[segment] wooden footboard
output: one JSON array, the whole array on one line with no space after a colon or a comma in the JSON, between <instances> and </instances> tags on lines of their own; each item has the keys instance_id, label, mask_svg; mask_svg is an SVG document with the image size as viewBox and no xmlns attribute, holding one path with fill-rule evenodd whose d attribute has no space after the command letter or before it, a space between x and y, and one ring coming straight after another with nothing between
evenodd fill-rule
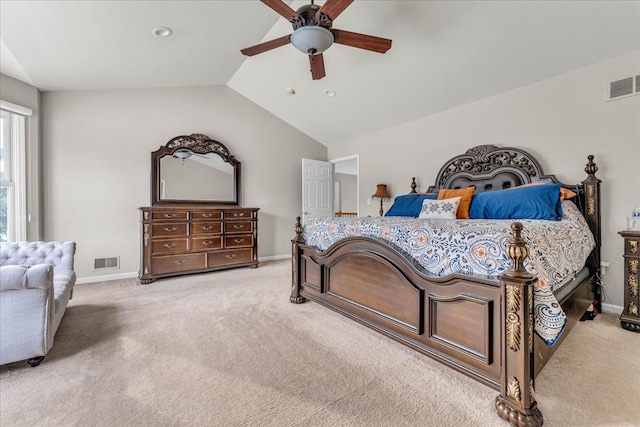
<instances>
[{"instance_id":1,"label":"wooden footboard","mask_svg":"<svg viewBox=\"0 0 640 427\"><path fill-rule=\"evenodd\" d=\"M501 416L516 425L541 425L542 419L533 394L534 374L533 341L533 284L537 279L524 271L523 262L528 252L520 235L522 227L518 222L513 225L514 236L509 251L513 267L498 281L459 275L440 278L426 272L421 266L383 242L372 238L356 237L340 241L322 253L304 243L299 222L296 227L299 232L293 242L293 275L291 301L298 304L311 299L417 350L501 392L495 403Z\"/></svg>"}]
</instances>

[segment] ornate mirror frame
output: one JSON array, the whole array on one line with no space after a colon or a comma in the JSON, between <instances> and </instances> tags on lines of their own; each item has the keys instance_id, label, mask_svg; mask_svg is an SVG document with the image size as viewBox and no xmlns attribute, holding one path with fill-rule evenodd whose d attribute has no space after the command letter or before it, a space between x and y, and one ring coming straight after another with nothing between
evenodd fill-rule
<instances>
[{"instance_id":1,"label":"ornate mirror frame","mask_svg":"<svg viewBox=\"0 0 640 427\"><path fill-rule=\"evenodd\" d=\"M212 140L209 136L201 134L192 134L188 136L185 135L172 138L166 145L162 146L157 150L151 153L151 204L155 206L160 205L213 205L239 205L241 170L241 163L230 152L225 145L218 141ZM217 154L225 162L230 164L233 168L233 177L234 181L233 186L233 200L195 200L173 199L165 199L161 198L161 173L160 162L163 157L168 156L172 156L177 150L187 150L196 154L205 155L211 153Z\"/></svg>"}]
</instances>

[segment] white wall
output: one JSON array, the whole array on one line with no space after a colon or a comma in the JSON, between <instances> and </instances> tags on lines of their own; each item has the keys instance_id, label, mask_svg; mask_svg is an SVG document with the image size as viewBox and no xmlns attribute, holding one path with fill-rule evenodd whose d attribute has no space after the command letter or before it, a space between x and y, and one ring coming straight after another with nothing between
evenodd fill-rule
<instances>
[{"instance_id":1,"label":"white wall","mask_svg":"<svg viewBox=\"0 0 640 427\"><path fill-rule=\"evenodd\" d=\"M523 148L538 158L546 173L554 173L563 183L577 183L585 178L584 168L588 154L593 154L600 169L596 175L602 180L602 206L603 236L602 259L612 264L604 277L606 302L619 306L623 304L623 242L617 231L626 229L626 218L640 201L640 95L605 103L605 89L607 81L640 74L640 52L635 52L449 111L375 133L345 141L329 148L329 158L360 154L360 215L377 215L377 204L366 205L366 198L375 191L376 183L386 183L393 197L410 191L411 177L416 175L420 190L424 191L434 182L436 174L444 161L476 145L485 144Z\"/></svg>"},{"instance_id":2,"label":"white wall","mask_svg":"<svg viewBox=\"0 0 640 427\"><path fill-rule=\"evenodd\" d=\"M27 148L26 152L27 158L27 211L31 217L27 225L27 240L32 241L40 240L42 235L42 220L40 190L41 186L40 163L41 150L40 145L40 92L37 88L0 73L0 99L18 105L31 109L33 114L28 119L28 125L26 134Z\"/></svg>"},{"instance_id":3,"label":"white wall","mask_svg":"<svg viewBox=\"0 0 640 427\"><path fill-rule=\"evenodd\" d=\"M45 92L42 96L43 125L45 234L47 240L73 240L78 243L75 268L79 278L109 274L124 274L138 271L140 243L139 208L150 204L150 154L176 136L200 132L225 144L242 164L242 206L259 207L259 258L289 255L295 220L301 209L301 174L300 159L304 157L326 160L328 149L225 86L208 87L126 90ZM120 256L122 267L118 270L93 271L93 258Z\"/></svg>"}]
</instances>

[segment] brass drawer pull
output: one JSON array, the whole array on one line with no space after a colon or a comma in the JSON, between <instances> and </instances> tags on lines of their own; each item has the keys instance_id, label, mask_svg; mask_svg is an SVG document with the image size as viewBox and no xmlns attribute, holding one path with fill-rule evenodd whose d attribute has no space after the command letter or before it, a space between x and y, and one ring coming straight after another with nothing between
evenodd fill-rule
<instances>
[{"instance_id":1,"label":"brass drawer pull","mask_svg":"<svg viewBox=\"0 0 640 427\"><path fill-rule=\"evenodd\" d=\"M236 254L230 254L225 256L227 257L225 258L232 259L236 257Z\"/></svg>"},{"instance_id":2,"label":"brass drawer pull","mask_svg":"<svg viewBox=\"0 0 640 427\"><path fill-rule=\"evenodd\" d=\"M244 242L244 238L240 238L242 239L235 239L234 242L238 244L242 243Z\"/></svg>"},{"instance_id":3,"label":"brass drawer pull","mask_svg":"<svg viewBox=\"0 0 640 427\"><path fill-rule=\"evenodd\" d=\"M202 212L201 217L205 218L209 218L214 216L214 214L204 213L203 214Z\"/></svg>"},{"instance_id":4,"label":"brass drawer pull","mask_svg":"<svg viewBox=\"0 0 640 427\"><path fill-rule=\"evenodd\" d=\"M177 230L177 227L173 226L175 227L164 227L163 230L167 232L172 232Z\"/></svg>"},{"instance_id":5,"label":"brass drawer pull","mask_svg":"<svg viewBox=\"0 0 640 427\"><path fill-rule=\"evenodd\" d=\"M178 215L174 213L175 214L168 214L166 213L162 215L166 218L174 218Z\"/></svg>"},{"instance_id":6,"label":"brass drawer pull","mask_svg":"<svg viewBox=\"0 0 640 427\"><path fill-rule=\"evenodd\" d=\"M242 217L244 216L244 212L239 212L241 213L234 213L233 216L236 217Z\"/></svg>"},{"instance_id":7,"label":"brass drawer pull","mask_svg":"<svg viewBox=\"0 0 640 427\"><path fill-rule=\"evenodd\" d=\"M244 228L244 224L240 225L236 224L232 227L234 227L234 229L242 229Z\"/></svg>"},{"instance_id":8,"label":"brass drawer pull","mask_svg":"<svg viewBox=\"0 0 640 427\"><path fill-rule=\"evenodd\" d=\"M183 260L177 260L174 262L178 265L181 265L185 263L185 261Z\"/></svg>"},{"instance_id":9,"label":"brass drawer pull","mask_svg":"<svg viewBox=\"0 0 640 427\"><path fill-rule=\"evenodd\" d=\"M201 229L205 231L209 231L214 229L214 226L201 226Z\"/></svg>"},{"instance_id":10,"label":"brass drawer pull","mask_svg":"<svg viewBox=\"0 0 640 427\"><path fill-rule=\"evenodd\" d=\"M213 243L212 239L207 241L201 241L201 245L206 246L212 245Z\"/></svg>"},{"instance_id":11,"label":"brass drawer pull","mask_svg":"<svg viewBox=\"0 0 640 427\"><path fill-rule=\"evenodd\" d=\"M173 248L177 246L177 243L165 243L162 245L166 248Z\"/></svg>"}]
</instances>

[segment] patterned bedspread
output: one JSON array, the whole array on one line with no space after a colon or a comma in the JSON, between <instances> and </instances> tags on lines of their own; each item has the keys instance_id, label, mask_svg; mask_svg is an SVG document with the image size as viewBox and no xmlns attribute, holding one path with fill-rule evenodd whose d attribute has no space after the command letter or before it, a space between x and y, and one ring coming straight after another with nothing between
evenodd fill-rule
<instances>
[{"instance_id":1,"label":"patterned bedspread","mask_svg":"<svg viewBox=\"0 0 640 427\"><path fill-rule=\"evenodd\" d=\"M441 277L456 273L469 275L474 274L496 278L511 265L505 252L510 238L510 227L514 220L441 220L400 217L359 217L355 218L321 218L310 221L304 228L303 235L307 244L325 250L332 244L346 237L361 236L381 238L414 257L425 269ZM553 293L553 288L564 283L583 267L588 256L595 246L594 239L583 217L575 205L569 201L563 201L564 218L560 221L519 220L524 226L523 234L531 255L525 262L525 269L540 278L534 291L535 311L535 330L547 344L552 345L564 328L567 319Z\"/></svg>"}]
</instances>

